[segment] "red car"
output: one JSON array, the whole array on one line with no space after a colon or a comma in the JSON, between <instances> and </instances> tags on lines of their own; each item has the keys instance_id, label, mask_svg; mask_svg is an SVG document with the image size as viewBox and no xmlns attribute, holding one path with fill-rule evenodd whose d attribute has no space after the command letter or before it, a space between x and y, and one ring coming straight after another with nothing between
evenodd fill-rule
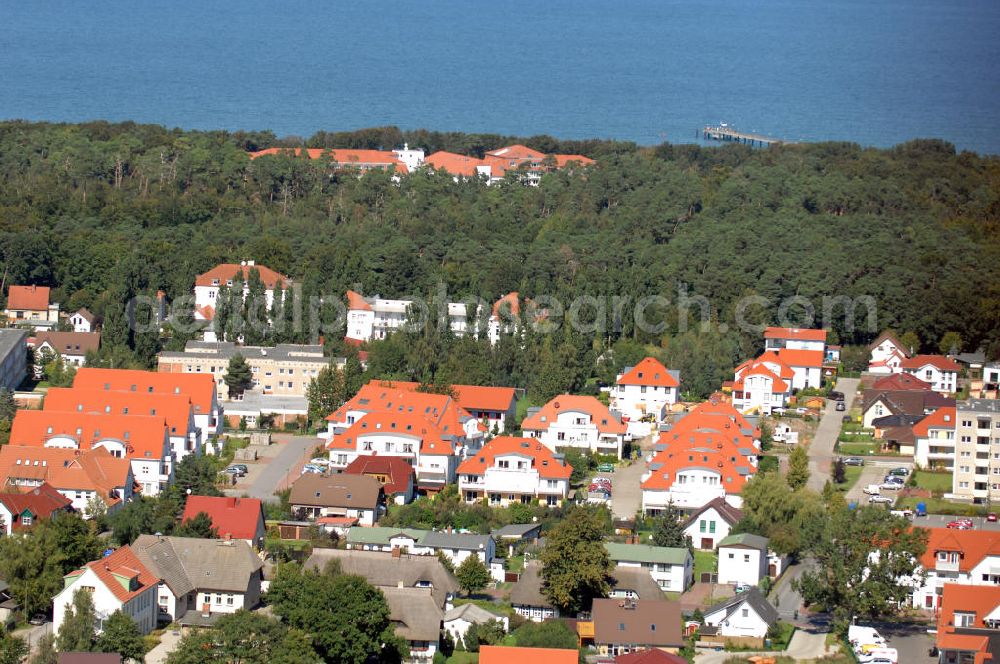
<instances>
[{"instance_id":1,"label":"red car","mask_svg":"<svg viewBox=\"0 0 1000 664\"><path fill-rule=\"evenodd\" d=\"M998 520L998 515L995 513L990 512L986 517L986 521L989 522L997 522Z\"/></svg>"},{"instance_id":2,"label":"red car","mask_svg":"<svg viewBox=\"0 0 1000 664\"><path fill-rule=\"evenodd\" d=\"M961 518L952 521L948 523L946 527L952 529L957 529L964 530L973 528L973 524L971 520L966 518Z\"/></svg>"}]
</instances>

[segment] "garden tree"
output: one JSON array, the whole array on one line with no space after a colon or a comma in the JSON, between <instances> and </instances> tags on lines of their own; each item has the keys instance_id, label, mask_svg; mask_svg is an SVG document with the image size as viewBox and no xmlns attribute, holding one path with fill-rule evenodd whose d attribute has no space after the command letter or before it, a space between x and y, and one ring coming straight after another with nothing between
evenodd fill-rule
<instances>
[{"instance_id":1,"label":"garden tree","mask_svg":"<svg viewBox=\"0 0 1000 664\"><path fill-rule=\"evenodd\" d=\"M228 364L227 371L223 379L228 388L231 399L235 395L241 395L252 386L253 380L252 371L242 354L237 353L231 357Z\"/></svg>"},{"instance_id":2,"label":"garden tree","mask_svg":"<svg viewBox=\"0 0 1000 664\"><path fill-rule=\"evenodd\" d=\"M317 664L323 661L312 648L309 636L298 629L290 628L279 621L261 614L242 610L221 617L210 630L193 631L184 637L176 649L167 656L166 664L203 664L206 660L206 653L211 651L211 660L231 664Z\"/></svg>"},{"instance_id":3,"label":"garden tree","mask_svg":"<svg viewBox=\"0 0 1000 664\"><path fill-rule=\"evenodd\" d=\"M579 485L586 481L588 475L596 466L590 451L570 447L559 450L563 454L566 462L572 469L570 480L571 484L575 486Z\"/></svg>"},{"instance_id":4,"label":"garden tree","mask_svg":"<svg viewBox=\"0 0 1000 664\"><path fill-rule=\"evenodd\" d=\"M938 346L940 353L944 355L956 354L962 352L962 337L957 331L948 331L942 336Z\"/></svg>"},{"instance_id":5,"label":"garden tree","mask_svg":"<svg viewBox=\"0 0 1000 664\"><path fill-rule=\"evenodd\" d=\"M230 294L230 289L227 284L222 283L217 291L215 311L212 323L214 333L219 341L224 341L230 319L233 315L232 304Z\"/></svg>"},{"instance_id":6,"label":"garden tree","mask_svg":"<svg viewBox=\"0 0 1000 664\"><path fill-rule=\"evenodd\" d=\"M789 465L786 480L789 486L794 490L804 487L808 482L810 474L808 465L809 463L807 452L803 447L799 446L792 451L789 457Z\"/></svg>"},{"instance_id":7,"label":"garden tree","mask_svg":"<svg viewBox=\"0 0 1000 664\"><path fill-rule=\"evenodd\" d=\"M919 353L921 348L921 343L920 338L914 331L909 331L902 334L899 339L909 353Z\"/></svg>"},{"instance_id":8,"label":"garden tree","mask_svg":"<svg viewBox=\"0 0 1000 664\"><path fill-rule=\"evenodd\" d=\"M511 524L526 524L531 523L535 515L535 509L530 505L518 502L513 502L508 505L507 510L508 516Z\"/></svg>"},{"instance_id":9,"label":"garden tree","mask_svg":"<svg viewBox=\"0 0 1000 664\"><path fill-rule=\"evenodd\" d=\"M157 322L156 299L155 294L151 292L145 292L143 297L137 299L136 303L132 306L131 317L133 323L133 348L136 361L146 367L153 368L155 364L157 354L161 350L160 333L160 327Z\"/></svg>"},{"instance_id":10,"label":"garden tree","mask_svg":"<svg viewBox=\"0 0 1000 664\"><path fill-rule=\"evenodd\" d=\"M763 420L760 425L760 433L761 450L765 452L769 450L773 444L773 426L769 423Z\"/></svg>"},{"instance_id":11,"label":"garden tree","mask_svg":"<svg viewBox=\"0 0 1000 664\"><path fill-rule=\"evenodd\" d=\"M823 517L822 504L818 495L805 489L793 491L779 473L759 473L742 490L744 517L733 527L733 532L747 532L770 538L770 548L781 554L798 554L807 543L806 524Z\"/></svg>"},{"instance_id":12,"label":"garden tree","mask_svg":"<svg viewBox=\"0 0 1000 664\"><path fill-rule=\"evenodd\" d=\"M5 629L0 631L0 664L22 664L29 654L29 645L22 639L9 634Z\"/></svg>"},{"instance_id":13,"label":"garden tree","mask_svg":"<svg viewBox=\"0 0 1000 664\"><path fill-rule=\"evenodd\" d=\"M837 484L844 484L846 481L846 465L842 457L839 457L833 462L832 473L833 482Z\"/></svg>"},{"instance_id":14,"label":"garden tree","mask_svg":"<svg viewBox=\"0 0 1000 664\"><path fill-rule=\"evenodd\" d=\"M131 337L126 307L130 296L124 284L113 280L107 293L107 303L104 309L103 320L101 331L101 343L102 349L108 352L119 350L125 350L130 347Z\"/></svg>"},{"instance_id":15,"label":"garden tree","mask_svg":"<svg viewBox=\"0 0 1000 664\"><path fill-rule=\"evenodd\" d=\"M222 495L216 486L219 469L217 456L188 454L174 468L174 482L168 489L166 494L176 505L178 512L182 512L188 495L215 496Z\"/></svg>"},{"instance_id":16,"label":"garden tree","mask_svg":"<svg viewBox=\"0 0 1000 664\"><path fill-rule=\"evenodd\" d=\"M211 517L206 512L200 512L193 517L183 522L174 529L172 535L180 537L215 539L219 537L218 531L213 525Z\"/></svg>"},{"instance_id":17,"label":"garden tree","mask_svg":"<svg viewBox=\"0 0 1000 664\"><path fill-rule=\"evenodd\" d=\"M455 576L460 586L467 596L484 588L492 579L489 570L483 562L475 555L469 555L462 562L455 571Z\"/></svg>"},{"instance_id":18,"label":"garden tree","mask_svg":"<svg viewBox=\"0 0 1000 664\"><path fill-rule=\"evenodd\" d=\"M45 378L52 387L67 387L72 385L76 372L75 366L67 366L61 357L57 355L43 366L43 373Z\"/></svg>"},{"instance_id":19,"label":"garden tree","mask_svg":"<svg viewBox=\"0 0 1000 664\"><path fill-rule=\"evenodd\" d=\"M244 341L245 345L264 345L269 339L269 332L270 328L266 298L266 290L258 269L254 267L249 272L247 280L247 293L243 303Z\"/></svg>"},{"instance_id":20,"label":"garden tree","mask_svg":"<svg viewBox=\"0 0 1000 664\"><path fill-rule=\"evenodd\" d=\"M89 520L85 521L78 513L55 513L51 519L40 520L33 528L34 535L41 540L54 552L58 553L60 563L67 572L77 569L98 557L105 547Z\"/></svg>"},{"instance_id":21,"label":"garden tree","mask_svg":"<svg viewBox=\"0 0 1000 664\"><path fill-rule=\"evenodd\" d=\"M818 523L816 537L809 542L808 552L818 563L805 572L794 583L807 605L832 612L837 630L843 633L854 617L864 620L878 620L895 615L910 597L912 589L909 581L914 575L927 543L927 530L915 527L905 518L892 516L888 511L877 506L866 506L852 510L841 504L830 508L825 518Z\"/></svg>"},{"instance_id":22,"label":"garden tree","mask_svg":"<svg viewBox=\"0 0 1000 664\"><path fill-rule=\"evenodd\" d=\"M95 610L91 593L82 589L78 589L73 594L72 601L65 609L63 620L56 638L56 644L59 651L64 652L92 652L95 640L94 624L95 620Z\"/></svg>"},{"instance_id":23,"label":"garden tree","mask_svg":"<svg viewBox=\"0 0 1000 664\"><path fill-rule=\"evenodd\" d=\"M0 387L0 420L5 420L9 422L13 421L17 408L12 391L5 387Z\"/></svg>"},{"instance_id":24,"label":"garden tree","mask_svg":"<svg viewBox=\"0 0 1000 664\"><path fill-rule=\"evenodd\" d=\"M176 522L178 512L176 503L164 496L156 497L142 496L131 501L107 518L114 542L120 546L132 543L139 535L160 533L170 534Z\"/></svg>"},{"instance_id":25,"label":"garden tree","mask_svg":"<svg viewBox=\"0 0 1000 664\"><path fill-rule=\"evenodd\" d=\"M343 377L340 371L332 363L320 370L316 377L312 379L307 387L306 395L309 408L309 417L311 422L321 422L329 415L342 405L344 392Z\"/></svg>"},{"instance_id":26,"label":"garden tree","mask_svg":"<svg viewBox=\"0 0 1000 664\"><path fill-rule=\"evenodd\" d=\"M506 631L502 622L497 619L492 619L483 623L470 625L463 639L465 649L471 652L478 652L480 645L499 645L506 635Z\"/></svg>"},{"instance_id":27,"label":"garden tree","mask_svg":"<svg viewBox=\"0 0 1000 664\"><path fill-rule=\"evenodd\" d=\"M98 652L119 653L125 661L130 659L142 663L146 650L144 640L135 621L118 609L103 621L102 633L98 636L93 651Z\"/></svg>"},{"instance_id":28,"label":"garden tree","mask_svg":"<svg viewBox=\"0 0 1000 664\"><path fill-rule=\"evenodd\" d=\"M609 575L613 565L602 540L607 533L606 517L598 512L598 508L587 506L577 506L570 509L563 520L548 532L545 545L540 557L542 562L543 594L560 610L570 614L589 609L594 598L605 597L609 590Z\"/></svg>"},{"instance_id":29,"label":"garden tree","mask_svg":"<svg viewBox=\"0 0 1000 664\"><path fill-rule=\"evenodd\" d=\"M327 661L362 662L368 658L389 652L404 654L405 646L395 635L389 617L389 608L382 593L358 576L340 574L336 568L319 572L304 570L293 562L279 565L266 596L275 613L289 625L311 635L313 648Z\"/></svg>"},{"instance_id":30,"label":"garden tree","mask_svg":"<svg viewBox=\"0 0 1000 664\"><path fill-rule=\"evenodd\" d=\"M564 622L557 620L551 620L540 623L527 622L512 633L518 647L535 648L577 649L578 643L576 634L568 628Z\"/></svg>"},{"instance_id":31,"label":"garden tree","mask_svg":"<svg viewBox=\"0 0 1000 664\"><path fill-rule=\"evenodd\" d=\"M691 538L685 534L682 519L683 513L671 503L655 521L652 536L652 545L666 547L679 547L693 549Z\"/></svg>"},{"instance_id":32,"label":"garden tree","mask_svg":"<svg viewBox=\"0 0 1000 664\"><path fill-rule=\"evenodd\" d=\"M226 341L237 342L242 339L245 331L244 304L244 283L241 271L237 271L233 276L231 289L229 289L227 306L229 310L229 314L224 332Z\"/></svg>"}]
</instances>

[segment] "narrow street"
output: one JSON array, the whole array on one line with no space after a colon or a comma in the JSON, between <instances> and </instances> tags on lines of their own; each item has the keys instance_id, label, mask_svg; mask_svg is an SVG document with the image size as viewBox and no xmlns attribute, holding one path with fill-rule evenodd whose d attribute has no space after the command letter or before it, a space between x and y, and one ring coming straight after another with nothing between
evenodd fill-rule
<instances>
[{"instance_id":1,"label":"narrow street","mask_svg":"<svg viewBox=\"0 0 1000 664\"><path fill-rule=\"evenodd\" d=\"M836 402L832 400L827 401L823 416L813 440L808 449L810 477L808 487L817 492L821 492L825 483L830 477L832 462L834 455L834 447L841 430L843 416L849 413L854 402L859 379L849 378L839 378L836 384L836 390L844 394L846 411L836 411Z\"/></svg>"},{"instance_id":2,"label":"narrow street","mask_svg":"<svg viewBox=\"0 0 1000 664\"><path fill-rule=\"evenodd\" d=\"M639 441L642 456L625 467L617 467L611 475L613 484L613 491L611 505L613 514L618 518L633 518L641 508L642 501L641 478L647 468L644 457L652 447L655 439L659 434L655 433Z\"/></svg>"},{"instance_id":3,"label":"narrow street","mask_svg":"<svg viewBox=\"0 0 1000 664\"><path fill-rule=\"evenodd\" d=\"M268 502L276 502L275 491L287 488L296 477L314 449L320 443L316 436L295 436L275 434L275 445L282 445L283 449L272 459L261 459L265 465L249 488L234 489L234 495L245 495Z\"/></svg>"}]
</instances>

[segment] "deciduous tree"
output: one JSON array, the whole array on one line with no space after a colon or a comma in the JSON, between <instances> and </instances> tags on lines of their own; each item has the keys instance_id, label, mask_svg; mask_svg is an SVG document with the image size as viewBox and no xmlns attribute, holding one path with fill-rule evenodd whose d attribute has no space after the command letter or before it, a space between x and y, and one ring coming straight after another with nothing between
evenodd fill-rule
<instances>
[{"instance_id":1,"label":"deciduous tree","mask_svg":"<svg viewBox=\"0 0 1000 664\"><path fill-rule=\"evenodd\" d=\"M476 555L469 555L462 562L455 571L455 576L460 586L465 593L469 595L485 587L492 579L489 571L483 562Z\"/></svg>"},{"instance_id":2,"label":"deciduous tree","mask_svg":"<svg viewBox=\"0 0 1000 664\"><path fill-rule=\"evenodd\" d=\"M104 621L101 634L97 638L93 651L98 652L119 653L125 661L130 659L142 663L146 650L145 643L135 621L118 609Z\"/></svg>"},{"instance_id":3,"label":"deciduous tree","mask_svg":"<svg viewBox=\"0 0 1000 664\"><path fill-rule=\"evenodd\" d=\"M71 604L66 607L56 640L57 649L62 652L91 652L95 643L95 634L94 630L95 618L95 612L92 595L87 591L82 589L77 589L73 595Z\"/></svg>"},{"instance_id":4,"label":"deciduous tree","mask_svg":"<svg viewBox=\"0 0 1000 664\"><path fill-rule=\"evenodd\" d=\"M604 517L598 513L596 508L580 506L571 509L563 520L548 533L545 547L541 553L543 586L543 594L560 610L570 614L589 609L594 598L605 597L609 590L609 575L613 565L604 544L606 525Z\"/></svg>"}]
</instances>

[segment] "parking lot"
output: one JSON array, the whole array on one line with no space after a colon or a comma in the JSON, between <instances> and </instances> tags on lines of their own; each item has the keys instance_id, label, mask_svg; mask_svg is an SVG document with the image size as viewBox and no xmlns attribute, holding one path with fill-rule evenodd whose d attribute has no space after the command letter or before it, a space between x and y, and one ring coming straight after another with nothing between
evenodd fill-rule
<instances>
[{"instance_id":1,"label":"parking lot","mask_svg":"<svg viewBox=\"0 0 1000 664\"><path fill-rule=\"evenodd\" d=\"M931 657L930 651L935 641L935 636L927 633L930 624L908 622L906 623L878 623L872 624L886 640L888 646L897 650L899 664L930 664L938 661L937 657Z\"/></svg>"}]
</instances>

